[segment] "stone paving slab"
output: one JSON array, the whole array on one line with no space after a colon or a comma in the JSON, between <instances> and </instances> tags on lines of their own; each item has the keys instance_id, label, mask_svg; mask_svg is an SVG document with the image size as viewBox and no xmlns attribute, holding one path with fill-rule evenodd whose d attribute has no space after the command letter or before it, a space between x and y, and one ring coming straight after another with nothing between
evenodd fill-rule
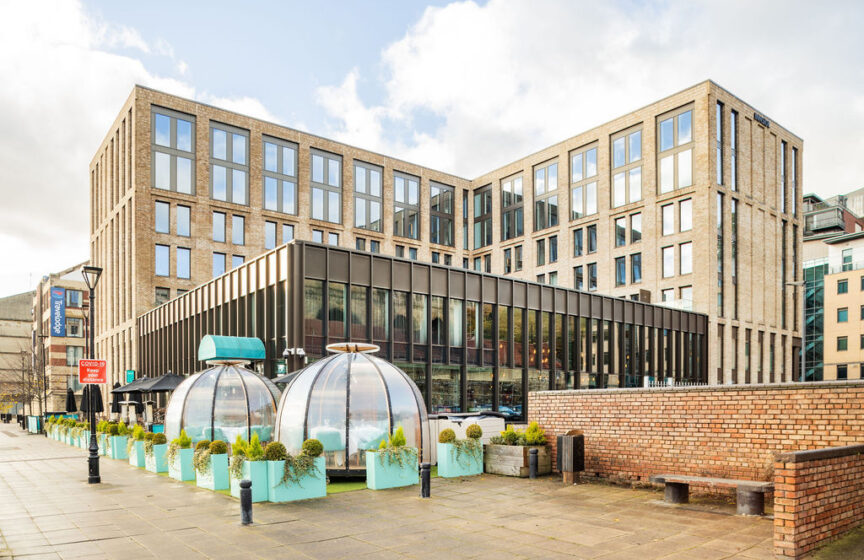
<instances>
[{"instance_id":1,"label":"stone paving slab","mask_svg":"<svg viewBox=\"0 0 864 560\"><path fill-rule=\"evenodd\" d=\"M531 480L484 475L467 479L433 479L432 499L422 500L417 487L382 491L359 490L293 504L255 504L253 526L241 527L238 500L131 467L127 462L101 458L102 485L87 485L86 451L23 432L14 424L0 424L0 559L136 559L140 558L221 559L439 559L595 559L612 560L693 559L702 560L725 559L756 560L772 558L772 521L734 516L734 506L712 505L673 506L664 503L660 492L591 484L564 486L557 477Z\"/></svg>"}]
</instances>

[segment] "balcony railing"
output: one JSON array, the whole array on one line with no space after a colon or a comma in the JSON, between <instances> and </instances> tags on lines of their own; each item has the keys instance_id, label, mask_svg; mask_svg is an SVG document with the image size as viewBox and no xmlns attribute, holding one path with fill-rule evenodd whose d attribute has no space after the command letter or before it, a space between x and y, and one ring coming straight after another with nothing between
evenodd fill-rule
<instances>
[{"instance_id":1,"label":"balcony railing","mask_svg":"<svg viewBox=\"0 0 864 560\"><path fill-rule=\"evenodd\" d=\"M841 209L837 208L832 208L815 214L805 216L805 225L807 230L816 231L833 228L843 228L845 223L843 217L843 213Z\"/></svg>"}]
</instances>

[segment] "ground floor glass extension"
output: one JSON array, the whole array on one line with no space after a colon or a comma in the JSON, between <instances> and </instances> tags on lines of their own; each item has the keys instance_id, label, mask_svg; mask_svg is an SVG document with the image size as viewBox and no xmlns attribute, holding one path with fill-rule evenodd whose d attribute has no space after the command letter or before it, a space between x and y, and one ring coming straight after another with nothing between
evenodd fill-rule
<instances>
[{"instance_id":1,"label":"ground floor glass extension","mask_svg":"<svg viewBox=\"0 0 864 560\"><path fill-rule=\"evenodd\" d=\"M204 334L259 337L266 343L267 357L260 370L270 378L283 370L292 371L323 356L326 344L345 341L371 342L381 347L378 355L402 368L419 386L431 413L499 411L516 420L526 418L525 402L529 390L636 387L652 382L707 382L707 319L705 315L454 268L296 241L264 254L138 318L140 369L144 375L159 375L169 370L187 375L203 368L194 352Z\"/></svg>"}]
</instances>

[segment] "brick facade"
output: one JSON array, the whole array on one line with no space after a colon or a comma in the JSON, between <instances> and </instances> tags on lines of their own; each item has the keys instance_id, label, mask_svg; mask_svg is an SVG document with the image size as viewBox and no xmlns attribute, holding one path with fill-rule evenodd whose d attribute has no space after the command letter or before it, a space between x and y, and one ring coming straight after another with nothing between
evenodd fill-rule
<instances>
[{"instance_id":1,"label":"brick facade","mask_svg":"<svg viewBox=\"0 0 864 560\"><path fill-rule=\"evenodd\" d=\"M779 557L800 558L823 542L839 536L864 522L864 444L844 447L784 454L780 456L774 466L775 479L774 534L775 554Z\"/></svg>"},{"instance_id":2,"label":"brick facade","mask_svg":"<svg viewBox=\"0 0 864 560\"><path fill-rule=\"evenodd\" d=\"M586 474L644 482L650 475L666 472L694 475L769 481L773 477L774 461L777 453L864 443L864 382L850 381L800 384L613 390L530 392L528 400L529 420L537 420L550 437L554 458L555 436L578 428L585 433Z\"/></svg>"}]
</instances>

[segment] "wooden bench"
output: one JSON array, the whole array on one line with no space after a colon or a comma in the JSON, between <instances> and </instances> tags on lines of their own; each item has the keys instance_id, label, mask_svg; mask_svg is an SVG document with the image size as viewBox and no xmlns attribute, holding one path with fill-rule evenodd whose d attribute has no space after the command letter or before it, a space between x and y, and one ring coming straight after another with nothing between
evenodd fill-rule
<instances>
[{"instance_id":1,"label":"wooden bench","mask_svg":"<svg viewBox=\"0 0 864 560\"><path fill-rule=\"evenodd\" d=\"M651 483L665 484L664 499L667 503L684 504L689 502L689 485L707 486L711 488L736 488L737 515L764 515L764 495L768 492L774 492L774 482L765 482L705 477L668 474L650 476Z\"/></svg>"}]
</instances>

